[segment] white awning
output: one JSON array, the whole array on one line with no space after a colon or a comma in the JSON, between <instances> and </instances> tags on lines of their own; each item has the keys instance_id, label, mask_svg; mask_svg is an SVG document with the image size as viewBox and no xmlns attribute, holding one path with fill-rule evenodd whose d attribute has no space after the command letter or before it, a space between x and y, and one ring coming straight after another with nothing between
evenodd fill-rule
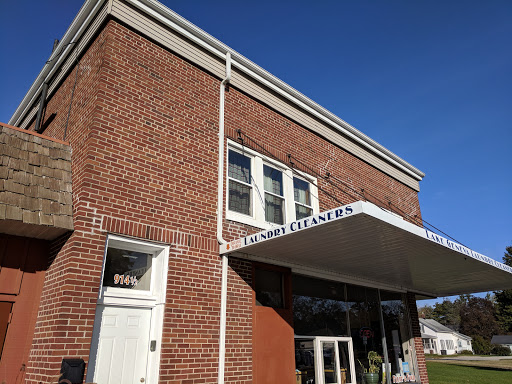
<instances>
[{"instance_id":1,"label":"white awning","mask_svg":"<svg viewBox=\"0 0 512 384\"><path fill-rule=\"evenodd\" d=\"M308 268L357 280L372 282L385 286L390 286L432 297L446 296L512 288L512 268L427 230L410 223L368 202L360 201L267 230L221 245L220 252L281 265L287 265L297 269Z\"/></svg>"}]
</instances>

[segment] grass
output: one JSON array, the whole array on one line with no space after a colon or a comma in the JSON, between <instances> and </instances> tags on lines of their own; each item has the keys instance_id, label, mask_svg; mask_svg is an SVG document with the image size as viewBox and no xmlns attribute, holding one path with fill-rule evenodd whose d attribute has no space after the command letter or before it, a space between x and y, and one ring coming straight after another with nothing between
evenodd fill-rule
<instances>
[{"instance_id":1,"label":"grass","mask_svg":"<svg viewBox=\"0 0 512 384\"><path fill-rule=\"evenodd\" d=\"M512 383L512 364L505 360L500 361L450 361L439 362L427 361L427 367L430 384L508 384Z\"/></svg>"},{"instance_id":2,"label":"grass","mask_svg":"<svg viewBox=\"0 0 512 384\"><path fill-rule=\"evenodd\" d=\"M485 361L473 360L464 361L444 360L441 362L444 364L448 364L464 366L469 366L476 367L493 369L500 370L510 370L512 375L512 360L508 359L504 359L500 360L496 360L488 361L490 360Z\"/></svg>"}]
</instances>

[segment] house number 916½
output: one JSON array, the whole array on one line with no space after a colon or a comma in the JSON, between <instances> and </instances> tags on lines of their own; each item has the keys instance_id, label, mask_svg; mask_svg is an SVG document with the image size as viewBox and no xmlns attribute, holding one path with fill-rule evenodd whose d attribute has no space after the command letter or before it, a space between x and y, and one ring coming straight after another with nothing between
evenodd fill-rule
<instances>
[{"instance_id":1,"label":"house number 916\u00bd","mask_svg":"<svg viewBox=\"0 0 512 384\"><path fill-rule=\"evenodd\" d=\"M115 274L114 277L114 284L125 285L129 285L136 286L138 281L136 276L123 275Z\"/></svg>"}]
</instances>

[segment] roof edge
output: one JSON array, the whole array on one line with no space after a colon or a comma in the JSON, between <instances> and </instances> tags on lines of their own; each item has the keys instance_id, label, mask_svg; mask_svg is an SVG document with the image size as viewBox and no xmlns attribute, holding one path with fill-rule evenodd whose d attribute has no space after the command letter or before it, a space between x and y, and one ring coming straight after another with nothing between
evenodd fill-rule
<instances>
[{"instance_id":1,"label":"roof edge","mask_svg":"<svg viewBox=\"0 0 512 384\"><path fill-rule=\"evenodd\" d=\"M61 39L55 48L31 86L7 123L14 126L19 124L22 117L32 105L36 103L36 100L41 92L43 83L49 79L58 69L60 65L68 56L72 50L72 46L82 35L89 25L101 6L109 0L86 0Z\"/></svg>"}]
</instances>

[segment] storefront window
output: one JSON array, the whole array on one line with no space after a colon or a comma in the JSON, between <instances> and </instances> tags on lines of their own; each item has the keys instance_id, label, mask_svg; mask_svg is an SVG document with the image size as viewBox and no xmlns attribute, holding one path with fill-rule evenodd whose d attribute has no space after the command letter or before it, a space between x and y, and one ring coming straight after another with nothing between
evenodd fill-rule
<instances>
[{"instance_id":1,"label":"storefront window","mask_svg":"<svg viewBox=\"0 0 512 384\"><path fill-rule=\"evenodd\" d=\"M378 291L376 289L357 286L347 284L347 302L349 313L350 334L353 342L355 360L360 362L364 367L368 368L368 353L373 350L383 357L382 338L380 320ZM364 382L364 370L360 364L356 362L356 378L358 383Z\"/></svg>"},{"instance_id":2,"label":"storefront window","mask_svg":"<svg viewBox=\"0 0 512 384\"><path fill-rule=\"evenodd\" d=\"M341 283L311 278L294 274L292 282L293 292L293 303L294 331L296 335L321 336L347 336L347 307L345 301L345 285Z\"/></svg>"},{"instance_id":3,"label":"storefront window","mask_svg":"<svg viewBox=\"0 0 512 384\"><path fill-rule=\"evenodd\" d=\"M280 271L257 268L255 270L255 282L256 305L277 308L284 308L284 296L283 289L284 282L283 273Z\"/></svg>"},{"instance_id":4,"label":"storefront window","mask_svg":"<svg viewBox=\"0 0 512 384\"><path fill-rule=\"evenodd\" d=\"M381 299L382 313L386 337L387 351L391 376L396 376L398 382L403 377L414 375L414 367L409 344L410 334L408 324L406 317L405 305L402 294L384 291L380 291Z\"/></svg>"},{"instance_id":5,"label":"storefront window","mask_svg":"<svg viewBox=\"0 0 512 384\"><path fill-rule=\"evenodd\" d=\"M293 320L296 348L296 368L303 381L312 378L311 366L305 363L306 356L312 357L316 350L318 362L316 380L327 383L353 379L356 384L365 383L365 369L368 369L368 354L373 351L383 359L379 365L379 383L386 383L386 377L392 382L415 382L415 370L408 314L404 295L400 293L384 291L378 289L347 284L298 275L292 275L293 311ZM336 351L336 364L333 363L333 351Z\"/></svg>"}]
</instances>

